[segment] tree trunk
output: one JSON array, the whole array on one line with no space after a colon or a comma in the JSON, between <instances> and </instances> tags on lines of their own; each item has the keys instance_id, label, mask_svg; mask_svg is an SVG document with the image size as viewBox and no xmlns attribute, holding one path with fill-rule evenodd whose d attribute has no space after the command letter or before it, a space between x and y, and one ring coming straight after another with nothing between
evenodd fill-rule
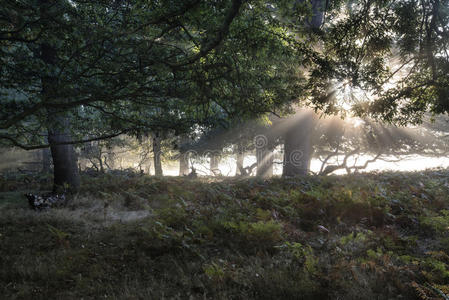
<instances>
[{"instance_id":1,"label":"tree trunk","mask_svg":"<svg viewBox=\"0 0 449 300\"><path fill-rule=\"evenodd\" d=\"M243 174L242 174L244 165L244 155L242 147L239 145L238 145L236 157L236 176L240 175L245 175Z\"/></svg>"},{"instance_id":2,"label":"tree trunk","mask_svg":"<svg viewBox=\"0 0 449 300\"><path fill-rule=\"evenodd\" d=\"M180 138L180 144L179 169L179 176L184 176L189 174L190 172L189 159L189 154L183 146L189 143L189 139L187 135L181 135Z\"/></svg>"},{"instance_id":3,"label":"tree trunk","mask_svg":"<svg viewBox=\"0 0 449 300\"><path fill-rule=\"evenodd\" d=\"M282 176L303 176L308 174L313 153L312 136L312 132L315 121L315 114L310 111L305 111L299 115L298 121L293 121L287 129L284 135L284 153L283 172ZM305 21L305 26L313 29L317 29L323 24L324 18L324 13L327 8L328 1L320 0L310 0L310 4L312 5L312 17ZM298 0L298 3L302 3L307 0Z\"/></svg>"},{"instance_id":4,"label":"tree trunk","mask_svg":"<svg viewBox=\"0 0 449 300\"><path fill-rule=\"evenodd\" d=\"M180 153L179 164L180 162L179 175L179 176L183 176L188 175L190 171L189 158L189 153L187 152L183 153Z\"/></svg>"},{"instance_id":5,"label":"tree trunk","mask_svg":"<svg viewBox=\"0 0 449 300\"><path fill-rule=\"evenodd\" d=\"M312 11L312 15L305 19L304 26L315 29L320 27L322 24L324 20L324 14L327 8L328 4L328 0L296 0L296 3L303 5L305 1L306 3L312 6L311 7Z\"/></svg>"},{"instance_id":6,"label":"tree trunk","mask_svg":"<svg viewBox=\"0 0 449 300\"><path fill-rule=\"evenodd\" d=\"M72 141L70 119L68 114L51 108L47 108L47 123L48 139L52 156L54 169L54 184L53 188L54 192L68 191L72 193L78 191L80 184L80 179L77 164L77 157L72 144L60 144ZM42 87L41 97L44 104L53 101L57 94L57 85L58 79L53 75L47 74L41 77ZM49 67L54 67L57 63L57 52L52 46L43 42L40 46L42 61ZM45 5L41 6L41 14L45 14ZM48 1L42 1L44 4Z\"/></svg>"},{"instance_id":7,"label":"tree trunk","mask_svg":"<svg viewBox=\"0 0 449 300\"><path fill-rule=\"evenodd\" d=\"M107 154L105 158L105 163L109 169L115 169L115 160L116 156L112 148L110 150L109 148Z\"/></svg>"},{"instance_id":8,"label":"tree trunk","mask_svg":"<svg viewBox=\"0 0 449 300\"><path fill-rule=\"evenodd\" d=\"M99 162L100 170L101 173L105 173L104 167L103 164L102 153L103 152L99 151L99 154L97 158L98 162Z\"/></svg>"},{"instance_id":9,"label":"tree trunk","mask_svg":"<svg viewBox=\"0 0 449 300\"><path fill-rule=\"evenodd\" d=\"M77 164L77 157L72 144L59 145L62 143L70 142L72 138L69 127L69 118L65 116L57 115L57 113L49 112L48 114L49 124L53 124L48 130L48 139L50 146L53 161L54 177L54 184L53 191L56 192L66 191L73 193L78 191L80 184L80 179Z\"/></svg>"},{"instance_id":10,"label":"tree trunk","mask_svg":"<svg viewBox=\"0 0 449 300\"><path fill-rule=\"evenodd\" d=\"M42 158L42 173L48 174L51 170L51 153L49 148L45 148L41 150Z\"/></svg>"},{"instance_id":11,"label":"tree trunk","mask_svg":"<svg viewBox=\"0 0 449 300\"><path fill-rule=\"evenodd\" d=\"M156 132L156 133L153 134L153 146L154 160L154 164L155 176L163 176L163 173L161 159L161 141L160 134Z\"/></svg>"},{"instance_id":12,"label":"tree trunk","mask_svg":"<svg viewBox=\"0 0 449 300\"><path fill-rule=\"evenodd\" d=\"M220 156L218 153L211 153L210 158L210 167L211 175L215 176L220 174L219 166Z\"/></svg>"},{"instance_id":13,"label":"tree trunk","mask_svg":"<svg viewBox=\"0 0 449 300\"><path fill-rule=\"evenodd\" d=\"M269 177L273 176L273 162L274 154L272 149L268 149L267 147L262 147L264 148L256 148L256 153L257 165L256 176L265 177Z\"/></svg>"},{"instance_id":14,"label":"tree trunk","mask_svg":"<svg viewBox=\"0 0 449 300\"><path fill-rule=\"evenodd\" d=\"M312 131L315 123L314 114L311 112L305 112L304 114L299 116L298 120L290 123L284 135L284 155L283 172L282 176L304 176L308 174L313 153L312 140Z\"/></svg>"}]
</instances>

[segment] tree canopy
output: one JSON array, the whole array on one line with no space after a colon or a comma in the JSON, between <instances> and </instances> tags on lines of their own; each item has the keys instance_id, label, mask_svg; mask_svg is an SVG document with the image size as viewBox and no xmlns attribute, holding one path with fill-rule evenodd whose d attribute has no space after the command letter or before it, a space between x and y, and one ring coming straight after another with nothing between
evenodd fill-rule
<instances>
[{"instance_id":1,"label":"tree canopy","mask_svg":"<svg viewBox=\"0 0 449 300\"><path fill-rule=\"evenodd\" d=\"M240 115L244 117L277 110L297 96L300 88L299 49L289 42L289 34L263 1L248 3L240 1L184 1L182 5L169 1L156 2L138 1L61 1L41 1L7 2L1 9L0 49L3 75L0 84L2 96L1 139L26 149L44 147L45 127L58 126L49 122L48 113L68 112L72 129L77 137L74 142L112 136L125 132L136 133L150 129L170 128L181 131L196 124L209 124Z\"/></svg>"},{"instance_id":2,"label":"tree canopy","mask_svg":"<svg viewBox=\"0 0 449 300\"><path fill-rule=\"evenodd\" d=\"M402 125L420 122L426 113L447 113L449 109L449 57L448 50L449 4L447 0L411 1L391 1L383 0L347 1L301 0L263 1L221 0L155 1L129 0L101 1L68 0L60 1L40 0L4 1L0 7L0 143L27 149L52 147L53 158L60 155L73 157L72 149L61 146L114 137L124 133L138 136L171 130L177 135L191 132L200 128L226 127L236 120L244 120L269 114L286 115L294 105L307 106L328 114L354 115Z\"/></svg>"},{"instance_id":3,"label":"tree canopy","mask_svg":"<svg viewBox=\"0 0 449 300\"><path fill-rule=\"evenodd\" d=\"M343 98L352 109L356 115L373 117L380 120L403 125L410 123L420 122L425 112L440 113L447 113L449 108L449 83L448 79L449 63L448 45L449 21L449 1L346 1L331 1L336 8L330 12L323 28L320 43L325 60L311 71L310 84L312 100L325 110L334 112L339 103L334 99Z\"/></svg>"}]
</instances>

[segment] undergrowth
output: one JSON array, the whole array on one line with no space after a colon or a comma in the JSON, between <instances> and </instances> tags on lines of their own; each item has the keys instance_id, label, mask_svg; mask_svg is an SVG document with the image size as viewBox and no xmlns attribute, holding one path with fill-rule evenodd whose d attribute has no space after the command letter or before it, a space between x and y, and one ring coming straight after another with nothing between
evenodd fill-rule
<instances>
[{"instance_id":1,"label":"undergrowth","mask_svg":"<svg viewBox=\"0 0 449 300\"><path fill-rule=\"evenodd\" d=\"M29 211L21 192L23 186L9 182L1 185L8 187L0 196L0 291L6 299L309 299L447 299L449 292L449 170L434 170L420 173L376 173L345 176L259 179L192 179L176 177L159 178L146 176L103 176L83 179L82 191L72 201L69 207L40 213Z\"/></svg>"}]
</instances>

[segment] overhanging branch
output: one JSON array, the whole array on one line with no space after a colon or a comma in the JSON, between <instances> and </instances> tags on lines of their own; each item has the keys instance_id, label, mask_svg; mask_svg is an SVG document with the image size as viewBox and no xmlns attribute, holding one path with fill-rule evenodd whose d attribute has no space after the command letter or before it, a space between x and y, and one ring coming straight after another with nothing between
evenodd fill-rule
<instances>
[{"instance_id":1,"label":"overhanging branch","mask_svg":"<svg viewBox=\"0 0 449 300\"><path fill-rule=\"evenodd\" d=\"M225 20L214 39L208 42L207 44L200 48L200 51L196 54L179 63L173 64L169 64L171 67L176 68L185 66L193 63L202 57L206 56L207 54L218 46L228 33L231 24L234 19L237 15L242 5L243 0L234 0L231 7L227 13Z\"/></svg>"},{"instance_id":2,"label":"overhanging branch","mask_svg":"<svg viewBox=\"0 0 449 300\"><path fill-rule=\"evenodd\" d=\"M130 131L132 129L127 129L116 133L105 135L95 137L86 139L68 141L66 142L56 143L52 145L67 145L80 144L95 141L107 139L119 136L120 135ZM18 141L13 137L6 135L0 135L0 140L8 140L12 145L20 148L26 150L33 150L46 148L50 147L50 144L31 145L31 146L23 144Z\"/></svg>"}]
</instances>

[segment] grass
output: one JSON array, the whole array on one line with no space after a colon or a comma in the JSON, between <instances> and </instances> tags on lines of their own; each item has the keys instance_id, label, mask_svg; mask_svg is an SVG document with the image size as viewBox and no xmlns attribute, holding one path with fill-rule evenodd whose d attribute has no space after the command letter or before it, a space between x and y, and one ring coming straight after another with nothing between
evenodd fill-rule
<instances>
[{"instance_id":1,"label":"grass","mask_svg":"<svg viewBox=\"0 0 449 300\"><path fill-rule=\"evenodd\" d=\"M6 299L285 299L445 299L449 293L449 170L435 170L417 173L374 173L345 176L315 177L284 179L203 179L108 176L84 178L81 192L72 201L68 207L39 213L28 210L22 189L31 187L43 189L49 188L41 183L1 182L0 195L0 294Z\"/></svg>"}]
</instances>

